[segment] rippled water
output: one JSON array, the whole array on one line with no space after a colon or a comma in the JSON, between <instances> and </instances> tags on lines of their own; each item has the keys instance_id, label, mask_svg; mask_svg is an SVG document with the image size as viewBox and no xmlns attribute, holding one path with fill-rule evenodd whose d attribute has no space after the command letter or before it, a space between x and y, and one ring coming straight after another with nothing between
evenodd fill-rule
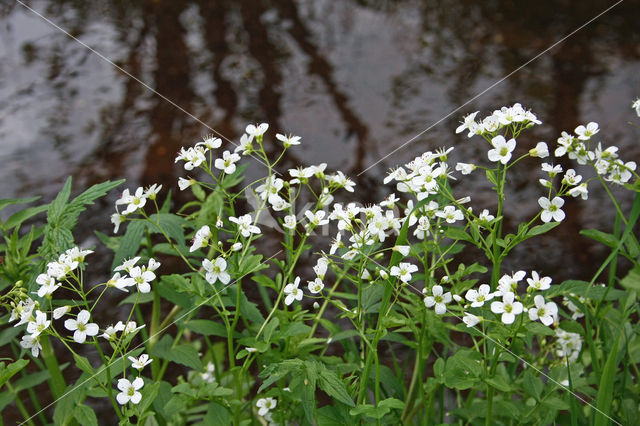
<instances>
[{"instance_id":1,"label":"rippled water","mask_svg":"<svg viewBox=\"0 0 640 426\"><path fill-rule=\"evenodd\" d=\"M150 1L48 1L28 1L31 7L229 139L236 141L248 122L269 122L271 138L276 132L300 134L303 144L288 155L283 169L300 164L328 163L329 170L342 170L358 181L360 202L377 202L393 189L380 185L386 171L425 151L455 145L454 160L480 162L486 160L486 145L453 133L462 115L479 109L486 113L502 105L520 102L533 110L544 123L518 142L522 153L540 140L555 141L560 132L590 121L600 122L602 142L619 146L624 160L640 161L639 129L627 123L639 121L630 108L631 100L640 95L640 2L623 2L558 44L565 37L614 3L602 1L447 1L435 2L367 0ZM158 182L175 190L177 177L184 173L173 161L177 150L209 132L203 125L150 91L24 7L9 0L0 7L0 198L40 194L49 201L71 174L77 190L105 179L127 178L129 187ZM604 195L593 185L589 202L567 200L568 220L550 236L522 246L505 265L506 269L536 268L558 280L570 277L590 277L605 252L602 248L576 236L577 230L590 227L610 229L613 217ZM507 226L535 213L540 191L538 162L525 163L509 182ZM110 232L109 218L115 193L84 215L76 236L85 245L96 243L92 229ZM470 192L477 208L492 207L491 190L478 175L455 186L460 196ZM258 178L262 170L254 163L249 174ZM628 204L630 196L619 195Z\"/></svg>"}]
</instances>

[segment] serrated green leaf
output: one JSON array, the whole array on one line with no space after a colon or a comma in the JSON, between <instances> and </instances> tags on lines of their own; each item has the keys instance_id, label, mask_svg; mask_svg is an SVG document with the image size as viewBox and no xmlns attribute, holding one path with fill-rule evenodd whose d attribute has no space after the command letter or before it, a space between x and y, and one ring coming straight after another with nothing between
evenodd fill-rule
<instances>
[{"instance_id":1,"label":"serrated green leaf","mask_svg":"<svg viewBox=\"0 0 640 426\"><path fill-rule=\"evenodd\" d=\"M48 223L52 225L56 225L61 217L65 207L69 199L71 188L72 178L68 177L63 187L54 200L50 203L48 211Z\"/></svg>"},{"instance_id":2,"label":"serrated green leaf","mask_svg":"<svg viewBox=\"0 0 640 426\"><path fill-rule=\"evenodd\" d=\"M156 232L160 232L159 228L169 237L180 246L185 246L185 240L183 227L184 227L186 223L185 219L174 214L164 213L152 214L149 219L153 224L153 230Z\"/></svg>"},{"instance_id":3,"label":"serrated green leaf","mask_svg":"<svg viewBox=\"0 0 640 426\"><path fill-rule=\"evenodd\" d=\"M319 377L318 384L319 387L330 396L350 407L355 407L355 404L352 398L347 391L346 385L333 370L328 369L324 364L319 364L322 366Z\"/></svg>"},{"instance_id":4,"label":"serrated green leaf","mask_svg":"<svg viewBox=\"0 0 640 426\"><path fill-rule=\"evenodd\" d=\"M633 269L631 269L625 277L620 280L620 284L624 287L631 290L640 291L640 266L636 265Z\"/></svg>"},{"instance_id":5,"label":"serrated green leaf","mask_svg":"<svg viewBox=\"0 0 640 426\"><path fill-rule=\"evenodd\" d=\"M225 407L217 402L213 401L208 404L207 408L207 412L203 419L203 424L214 425L225 425L232 424L232 416L228 408Z\"/></svg>"}]
</instances>

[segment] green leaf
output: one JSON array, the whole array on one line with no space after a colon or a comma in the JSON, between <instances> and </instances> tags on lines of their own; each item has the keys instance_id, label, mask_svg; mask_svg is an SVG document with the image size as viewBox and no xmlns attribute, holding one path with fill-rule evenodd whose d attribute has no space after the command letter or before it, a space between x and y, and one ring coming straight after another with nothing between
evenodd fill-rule
<instances>
[{"instance_id":1,"label":"green leaf","mask_svg":"<svg viewBox=\"0 0 640 426\"><path fill-rule=\"evenodd\" d=\"M187 222L181 217L174 214L164 213L150 215L150 219L153 224L153 229L158 232L160 232L158 226L175 242L180 246L186 247L183 227L184 227Z\"/></svg>"},{"instance_id":2,"label":"green leaf","mask_svg":"<svg viewBox=\"0 0 640 426\"><path fill-rule=\"evenodd\" d=\"M555 335L555 332L549 327L542 324L538 322L531 322L526 325L527 330L533 335L542 336L551 336Z\"/></svg>"},{"instance_id":3,"label":"green leaf","mask_svg":"<svg viewBox=\"0 0 640 426\"><path fill-rule=\"evenodd\" d=\"M192 345L186 344L180 344L173 346L173 337L166 335L151 349L151 354L160 358L177 363L181 364L198 371L203 371L203 366L197 351Z\"/></svg>"},{"instance_id":4,"label":"green leaf","mask_svg":"<svg viewBox=\"0 0 640 426\"><path fill-rule=\"evenodd\" d=\"M71 188L72 178L68 177L62 189L51 203L48 210L48 223L52 225L57 224L57 223L61 217L65 207L69 199Z\"/></svg>"},{"instance_id":5,"label":"green leaf","mask_svg":"<svg viewBox=\"0 0 640 426\"><path fill-rule=\"evenodd\" d=\"M544 386L543 382L538 376L533 374L530 369L526 369L523 375L524 390L532 396L537 400L539 400L543 390Z\"/></svg>"},{"instance_id":6,"label":"green leaf","mask_svg":"<svg viewBox=\"0 0 640 426\"><path fill-rule=\"evenodd\" d=\"M48 380L51 376L49 371L45 370L43 371L35 372L23 377L18 380L13 384L14 392L17 393L23 390L34 387Z\"/></svg>"},{"instance_id":7,"label":"green leaf","mask_svg":"<svg viewBox=\"0 0 640 426\"><path fill-rule=\"evenodd\" d=\"M227 331L224 325L210 320L196 319L185 323L186 328L195 332L199 334L209 336L211 335L221 337L228 337Z\"/></svg>"},{"instance_id":8,"label":"green leaf","mask_svg":"<svg viewBox=\"0 0 640 426\"><path fill-rule=\"evenodd\" d=\"M146 223L142 221L136 220L129 223L124 236L120 239L119 246L114 255L113 261L111 266L111 270L120 265L126 259L132 258L137 253L142 241L146 227Z\"/></svg>"},{"instance_id":9,"label":"green leaf","mask_svg":"<svg viewBox=\"0 0 640 426\"><path fill-rule=\"evenodd\" d=\"M263 338L265 342L270 342L271 340L272 335L279 325L279 320L277 317L273 317L265 327L264 329Z\"/></svg>"},{"instance_id":10,"label":"green leaf","mask_svg":"<svg viewBox=\"0 0 640 426\"><path fill-rule=\"evenodd\" d=\"M494 377L485 379L485 382L491 386L501 391L505 392L509 392L512 390L511 387L502 376L498 375L494 376Z\"/></svg>"},{"instance_id":11,"label":"green leaf","mask_svg":"<svg viewBox=\"0 0 640 426\"><path fill-rule=\"evenodd\" d=\"M92 426L95 425L97 426L98 424L97 416L91 408L85 405L81 404L82 405L77 405L74 409L73 414L76 420L78 420L79 424Z\"/></svg>"},{"instance_id":12,"label":"green leaf","mask_svg":"<svg viewBox=\"0 0 640 426\"><path fill-rule=\"evenodd\" d=\"M636 265L633 269L631 269L625 277L620 280L620 284L624 287L631 290L640 291L640 265Z\"/></svg>"},{"instance_id":13,"label":"green leaf","mask_svg":"<svg viewBox=\"0 0 640 426\"><path fill-rule=\"evenodd\" d=\"M212 425L225 425L232 424L232 416L230 412L226 407L222 405L217 402L213 401L208 404L207 408L207 412L203 419L203 424Z\"/></svg>"},{"instance_id":14,"label":"green leaf","mask_svg":"<svg viewBox=\"0 0 640 426\"><path fill-rule=\"evenodd\" d=\"M619 343L621 331L619 331L615 342L611 348L604 367L602 371L598 389L597 400L597 409L595 421L595 426L604 426L609 424L609 422L611 411L611 404L614 394L614 383L616 375L618 360L618 355Z\"/></svg>"},{"instance_id":15,"label":"green leaf","mask_svg":"<svg viewBox=\"0 0 640 426\"><path fill-rule=\"evenodd\" d=\"M4 209L6 207L10 205L21 204L28 204L37 200L41 198L40 196L33 196L35 197L24 198L4 199L0 199L0 211Z\"/></svg>"},{"instance_id":16,"label":"green leaf","mask_svg":"<svg viewBox=\"0 0 640 426\"><path fill-rule=\"evenodd\" d=\"M534 236L543 234L560 225L560 222L549 222L544 224L535 226L533 227L527 232L526 237L529 238Z\"/></svg>"},{"instance_id":17,"label":"green leaf","mask_svg":"<svg viewBox=\"0 0 640 426\"><path fill-rule=\"evenodd\" d=\"M555 410L567 410L571 407L566 402L559 398L554 396L546 398L542 401L541 400L542 405Z\"/></svg>"},{"instance_id":18,"label":"green leaf","mask_svg":"<svg viewBox=\"0 0 640 426\"><path fill-rule=\"evenodd\" d=\"M40 213L47 211L50 205L43 205L41 206L31 207L17 212L10 216L4 224L5 229L9 230L15 227L19 227L23 222Z\"/></svg>"},{"instance_id":19,"label":"green leaf","mask_svg":"<svg viewBox=\"0 0 640 426\"><path fill-rule=\"evenodd\" d=\"M582 230L579 232L581 236L582 235L592 239L612 248L618 244L618 239L614 235L607 233L594 229L588 229L586 230Z\"/></svg>"},{"instance_id":20,"label":"green leaf","mask_svg":"<svg viewBox=\"0 0 640 426\"><path fill-rule=\"evenodd\" d=\"M352 424L354 423L349 414L346 410L342 405L335 406L331 406L327 405L316 410L318 426L342 426Z\"/></svg>"},{"instance_id":21,"label":"green leaf","mask_svg":"<svg viewBox=\"0 0 640 426\"><path fill-rule=\"evenodd\" d=\"M466 241L471 243L476 244L476 241L466 232L462 228L458 227L449 226L445 231L445 236L452 239Z\"/></svg>"},{"instance_id":22,"label":"green leaf","mask_svg":"<svg viewBox=\"0 0 640 426\"><path fill-rule=\"evenodd\" d=\"M24 368L29 362L29 361L25 359L21 359L5 366L4 362L0 363L0 387L6 382L14 375Z\"/></svg>"},{"instance_id":23,"label":"green leaf","mask_svg":"<svg viewBox=\"0 0 640 426\"><path fill-rule=\"evenodd\" d=\"M390 407L380 406L377 407L370 404L362 404L352 409L348 412L353 416L364 415L376 419L380 419L386 415L391 409Z\"/></svg>"},{"instance_id":24,"label":"green leaf","mask_svg":"<svg viewBox=\"0 0 640 426\"><path fill-rule=\"evenodd\" d=\"M77 367L84 372L90 375L90 376L94 374L95 370L91 365L87 358L74 353L73 356Z\"/></svg>"},{"instance_id":25,"label":"green leaf","mask_svg":"<svg viewBox=\"0 0 640 426\"><path fill-rule=\"evenodd\" d=\"M347 391L345 383L341 380L335 372L329 369L323 364L319 364L321 367L318 384L320 388L330 396L343 403L351 407L355 407L354 401Z\"/></svg>"}]
</instances>

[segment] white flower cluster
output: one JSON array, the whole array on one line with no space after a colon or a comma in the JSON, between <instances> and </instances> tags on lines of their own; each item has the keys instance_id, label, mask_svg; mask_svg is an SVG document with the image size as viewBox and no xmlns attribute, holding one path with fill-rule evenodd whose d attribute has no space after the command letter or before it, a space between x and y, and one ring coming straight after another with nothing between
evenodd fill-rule
<instances>
[{"instance_id":1,"label":"white flower cluster","mask_svg":"<svg viewBox=\"0 0 640 426\"><path fill-rule=\"evenodd\" d=\"M582 348L582 337L576 333L567 332L560 328L555 329L557 341L556 339L555 352L557 357L562 358L568 358L569 362L575 362L577 359Z\"/></svg>"},{"instance_id":2,"label":"white flower cluster","mask_svg":"<svg viewBox=\"0 0 640 426\"><path fill-rule=\"evenodd\" d=\"M134 213L143 208L146 204L147 200L155 200L163 185L154 184L146 189L142 187L138 187L133 194L127 189L124 190L120 198L115 203L116 213L111 214L111 221L114 226L114 233L117 233L121 224L126 220L128 215ZM117 208L122 205L125 205L125 209L121 212Z\"/></svg>"},{"instance_id":3,"label":"white flower cluster","mask_svg":"<svg viewBox=\"0 0 640 426\"><path fill-rule=\"evenodd\" d=\"M315 279L311 281L308 281L307 288L312 295L316 295L322 292L324 288L324 281L330 260L324 257L320 257L313 269L316 275ZM301 301L304 295L303 290L299 288L301 277L295 277L294 282L286 285L283 290L285 297L284 303L288 306L292 304L295 301Z\"/></svg>"},{"instance_id":4,"label":"white flower cluster","mask_svg":"<svg viewBox=\"0 0 640 426\"><path fill-rule=\"evenodd\" d=\"M481 121L477 122L474 120L479 111L467 115L461 125L456 128L456 134L467 131L469 139L475 135L494 135L505 127L512 125L517 125L523 128L532 125L541 123L537 118L534 113L524 108L518 102L510 107L503 107L499 110L495 110L492 114L486 117Z\"/></svg>"},{"instance_id":5,"label":"white flower cluster","mask_svg":"<svg viewBox=\"0 0 640 426\"><path fill-rule=\"evenodd\" d=\"M128 287L136 286L139 293L149 293L151 289L150 282L156 278L155 272L161 263L152 258L149 261L147 265L139 266L135 266L140 259L139 256L125 261L120 265L114 269L115 275L107 282L107 286L116 288L123 291L128 292ZM119 271L123 271L130 275L121 275Z\"/></svg>"},{"instance_id":6,"label":"white flower cluster","mask_svg":"<svg viewBox=\"0 0 640 426\"><path fill-rule=\"evenodd\" d=\"M271 415L272 410L277 406L277 399L272 397L267 397L265 398L261 398L257 400L256 405L258 409L258 415L262 416L270 424L274 423Z\"/></svg>"}]
</instances>

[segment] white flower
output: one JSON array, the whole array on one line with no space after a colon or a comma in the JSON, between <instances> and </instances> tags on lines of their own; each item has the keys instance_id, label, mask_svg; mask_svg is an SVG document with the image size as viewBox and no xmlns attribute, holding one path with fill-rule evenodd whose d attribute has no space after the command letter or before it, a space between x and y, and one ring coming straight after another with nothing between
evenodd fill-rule
<instances>
[{"instance_id":1,"label":"white flower","mask_svg":"<svg viewBox=\"0 0 640 426\"><path fill-rule=\"evenodd\" d=\"M286 294L285 300L285 304L288 306L292 304L294 300L298 300L298 301L302 300L303 296L303 292L298 287L300 281L300 277L296 277L294 283L290 283L285 286L284 291L285 296Z\"/></svg>"},{"instance_id":2,"label":"white flower","mask_svg":"<svg viewBox=\"0 0 640 426\"><path fill-rule=\"evenodd\" d=\"M175 159L174 164L181 160L185 161L184 168L189 171L200 165L201 163L206 161L205 150L198 146L196 147L191 147L186 150L182 147L178 155Z\"/></svg>"},{"instance_id":3,"label":"white flower","mask_svg":"<svg viewBox=\"0 0 640 426\"><path fill-rule=\"evenodd\" d=\"M132 268L129 272L131 277L137 286L138 290L142 293L149 293L151 288L149 282L156 278L154 271L144 270L140 267L137 266Z\"/></svg>"},{"instance_id":4,"label":"white flower","mask_svg":"<svg viewBox=\"0 0 640 426\"><path fill-rule=\"evenodd\" d=\"M638 117L640 117L640 98L633 101L632 106L633 109L635 109L635 111Z\"/></svg>"},{"instance_id":5,"label":"white flower","mask_svg":"<svg viewBox=\"0 0 640 426\"><path fill-rule=\"evenodd\" d=\"M529 154L533 157L544 158L548 156L549 156L548 145L544 142L538 142L538 143L534 149L533 147L530 151L529 149Z\"/></svg>"},{"instance_id":6,"label":"white flower","mask_svg":"<svg viewBox=\"0 0 640 426\"><path fill-rule=\"evenodd\" d=\"M473 124L477 124L475 121L475 117L478 113L480 111L476 111L476 112L469 114L465 117L464 116L464 120L461 125L456 128L455 133L457 134L462 132L465 130L469 129ZM469 133L469 137L473 136L473 133Z\"/></svg>"},{"instance_id":7,"label":"white flower","mask_svg":"<svg viewBox=\"0 0 640 426\"><path fill-rule=\"evenodd\" d=\"M511 275L506 274L502 276L499 280L496 295L499 296L510 292L515 293L517 290L518 283L526 276L526 272L521 270L516 272Z\"/></svg>"},{"instance_id":8,"label":"white flower","mask_svg":"<svg viewBox=\"0 0 640 426\"><path fill-rule=\"evenodd\" d=\"M584 200L588 199L588 192L587 183L585 182L575 187L570 189L568 192L568 194L574 197L578 197L579 196Z\"/></svg>"},{"instance_id":9,"label":"white flower","mask_svg":"<svg viewBox=\"0 0 640 426\"><path fill-rule=\"evenodd\" d=\"M463 163L459 162L458 164L457 162L455 169L460 172L464 175L468 175L474 171L477 167L473 164L469 163Z\"/></svg>"},{"instance_id":10,"label":"white flower","mask_svg":"<svg viewBox=\"0 0 640 426\"><path fill-rule=\"evenodd\" d=\"M120 290L128 292L127 288L136 284L134 280L127 276L123 276L118 272L116 272L111 279L107 281L106 285L109 287L115 287Z\"/></svg>"},{"instance_id":11,"label":"white flower","mask_svg":"<svg viewBox=\"0 0 640 426\"><path fill-rule=\"evenodd\" d=\"M399 277L401 281L406 283L410 281L412 277L411 274L418 271L418 267L417 266L407 262L402 262L397 266L392 266L390 271L390 275Z\"/></svg>"},{"instance_id":12,"label":"white flower","mask_svg":"<svg viewBox=\"0 0 640 426\"><path fill-rule=\"evenodd\" d=\"M125 270L123 271L129 272L140 259L140 257L138 256L131 259L129 259L125 261L120 265L118 267L114 268L114 272L121 271Z\"/></svg>"},{"instance_id":13,"label":"white flower","mask_svg":"<svg viewBox=\"0 0 640 426\"><path fill-rule=\"evenodd\" d=\"M559 164L554 166L553 164L543 163L541 166L542 171L544 171L548 173L550 177L555 177L559 172L560 174L563 170L562 168Z\"/></svg>"},{"instance_id":14,"label":"white flower","mask_svg":"<svg viewBox=\"0 0 640 426\"><path fill-rule=\"evenodd\" d=\"M196 233L193 238L192 244L189 251L193 252L204 246L205 247L207 246L209 238L211 237L211 233L210 229L208 225L205 225L199 229Z\"/></svg>"},{"instance_id":15,"label":"white flower","mask_svg":"<svg viewBox=\"0 0 640 426\"><path fill-rule=\"evenodd\" d=\"M150 258L147 266L142 268L147 271L152 271L152 272L158 269L161 265L161 263L152 258Z\"/></svg>"},{"instance_id":16,"label":"white flower","mask_svg":"<svg viewBox=\"0 0 640 426\"><path fill-rule=\"evenodd\" d=\"M309 221L309 226L313 228L325 225L329 223L329 219L324 219L326 213L324 210L320 210L314 213L309 210L305 211L305 215Z\"/></svg>"},{"instance_id":17,"label":"white flower","mask_svg":"<svg viewBox=\"0 0 640 426\"><path fill-rule=\"evenodd\" d=\"M497 301L491 302L491 311L497 314L501 314L501 321L505 324L512 324L515 320L515 316L521 314L523 311L523 307L522 303L518 302L514 302L515 294L511 292L503 294L503 298L502 302Z\"/></svg>"},{"instance_id":18,"label":"white flower","mask_svg":"<svg viewBox=\"0 0 640 426\"><path fill-rule=\"evenodd\" d=\"M147 365L151 363L154 359L150 359L148 354L142 354L137 358L130 356L127 358L132 362L132 366L134 369L141 370Z\"/></svg>"},{"instance_id":19,"label":"white flower","mask_svg":"<svg viewBox=\"0 0 640 426\"><path fill-rule=\"evenodd\" d=\"M401 246L395 246L391 249L394 251L397 251L401 253L404 256L408 256L410 252L411 247L407 245L403 245Z\"/></svg>"},{"instance_id":20,"label":"white flower","mask_svg":"<svg viewBox=\"0 0 640 426\"><path fill-rule=\"evenodd\" d=\"M46 313L38 310L36 310L35 315L35 321L30 321L27 325L26 331L34 337L39 336L43 331L49 327L51 321L47 319Z\"/></svg>"},{"instance_id":21,"label":"white flower","mask_svg":"<svg viewBox=\"0 0 640 426\"><path fill-rule=\"evenodd\" d=\"M449 292L443 294L443 290L442 286L438 285L434 285L431 291L433 296L426 296L424 299L424 303L426 307L430 308L435 305L435 313L438 315L443 315L446 311L446 304L450 303L452 299L451 293Z\"/></svg>"},{"instance_id":22,"label":"white flower","mask_svg":"<svg viewBox=\"0 0 640 426\"><path fill-rule=\"evenodd\" d=\"M478 324L481 320L481 318L475 315L465 312L464 315L463 321L467 326L469 328L474 326Z\"/></svg>"},{"instance_id":23,"label":"white flower","mask_svg":"<svg viewBox=\"0 0 640 426\"><path fill-rule=\"evenodd\" d=\"M544 325L549 326L556 320L558 310L556 304L552 302L545 303L544 297L541 295L536 295L534 298L535 307L530 308L528 312L531 321L535 321L539 319Z\"/></svg>"},{"instance_id":24,"label":"white flower","mask_svg":"<svg viewBox=\"0 0 640 426\"><path fill-rule=\"evenodd\" d=\"M243 134L240 139L240 142L234 150L234 153L242 152L243 155L247 155L251 153L253 149L252 140L253 142L253 137L246 134Z\"/></svg>"},{"instance_id":25,"label":"white flower","mask_svg":"<svg viewBox=\"0 0 640 426\"><path fill-rule=\"evenodd\" d=\"M595 134L599 132L598 124L594 122L589 122L586 127L583 125L578 126L575 130L575 132L579 139L584 141L588 140Z\"/></svg>"},{"instance_id":26,"label":"white flower","mask_svg":"<svg viewBox=\"0 0 640 426\"><path fill-rule=\"evenodd\" d=\"M314 271L319 278L324 279L327 269L329 262L325 257L320 257L317 261L316 265L313 267Z\"/></svg>"},{"instance_id":27,"label":"white flower","mask_svg":"<svg viewBox=\"0 0 640 426\"><path fill-rule=\"evenodd\" d=\"M536 290L540 290L540 291L549 289L551 285L552 279L549 277L540 277L536 271L531 271L531 278L527 278L527 282L532 289Z\"/></svg>"},{"instance_id":28,"label":"white flower","mask_svg":"<svg viewBox=\"0 0 640 426\"><path fill-rule=\"evenodd\" d=\"M267 398L263 398L259 399L256 403L256 405L259 409L258 413L259 415L264 417L266 415L273 409L277 406L277 400L274 398L269 397Z\"/></svg>"},{"instance_id":29,"label":"white flower","mask_svg":"<svg viewBox=\"0 0 640 426\"><path fill-rule=\"evenodd\" d=\"M52 294L56 289L60 287L60 284L56 284L56 280L52 277L51 277L46 274L41 274L36 278L36 283L40 285L39 289L38 289L37 293L39 297L44 297Z\"/></svg>"},{"instance_id":30,"label":"white flower","mask_svg":"<svg viewBox=\"0 0 640 426\"><path fill-rule=\"evenodd\" d=\"M117 212L112 214L110 218L112 224L113 222L114 226L114 233L117 233L119 229L120 224L124 222L127 218L125 216Z\"/></svg>"},{"instance_id":31,"label":"white flower","mask_svg":"<svg viewBox=\"0 0 640 426\"><path fill-rule=\"evenodd\" d=\"M157 195L160 191L162 189L162 185L157 184L153 184L147 188L144 193L144 197L149 199L153 201L154 200L156 199Z\"/></svg>"},{"instance_id":32,"label":"white flower","mask_svg":"<svg viewBox=\"0 0 640 426\"><path fill-rule=\"evenodd\" d=\"M272 194L268 196L268 201L271 205L274 211L282 211L288 209L292 205L277 194Z\"/></svg>"},{"instance_id":33,"label":"white flower","mask_svg":"<svg viewBox=\"0 0 640 426\"><path fill-rule=\"evenodd\" d=\"M130 334L132 334L145 327L145 325L144 324L138 327L135 321L131 321L126 324L126 325L123 330L125 335Z\"/></svg>"},{"instance_id":34,"label":"white flower","mask_svg":"<svg viewBox=\"0 0 640 426\"><path fill-rule=\"evenodd\" d=\"M221 257L218 257L213 264L209 259L205 259L202 264L202 265L206 272L207 270L206 279L208 283L213 284L219 280L224 284L229 283L230 279L230 275L226 271L227 264L225 259Z\"/></svg>"},{"instance_id":35,"label":"white flower","mask_svg":"<svg viewBox=\"0 0 640 426\"><path fill-rule=\"evenodd\" d=\"M216 149L220 147L222 143L221 139L212 135L208 135L202 140L204 141L196 143L196 146L204 145L207 149Z\"/></svg>"},{"instance_id":36,"label":"white flower","mask_svg":"<svg viewBox=\"0 0 640 426\"><path fill-rule=\"evenodd\" d=\"M483 209L483 210L478 217L481 226L487 227L495 218L494 216L490 214L488 209Z\"/></svg>"},{"instance_id":37,"label":"white flower","mask_svg":"<svg viewBox=\"0 0 640 426\"><path fill-rule=\"evenodd\" d=\"M285 148L287 148L293 145L299 145L301 137L292 135L286 136L280 133L276 134L276 139L280 140L283 144Z\"/></svg>"},{"instance_id":38,"label":"white flower","mask_svg":"<svg viewBox=\"0 0 640 426\"><path fill-rule=\"evenodd\" d=\"M75 342L80 343L84 343L87 336L93 336L97 335L99 328L97 324L93 323L89 323L90 318L90 314L87 310L83 310L78 313L77 319L67 319L64 324L65 328L70 331L74 331L73 338Z\"/></svg>"},{"instance_id":39,"label":"white flower","mask_svg":"<svg viewBox=\"0 0 640 426\"><path fill-rule=\"evenodd\" d=\"M22 337L20 344L24 349L31 349L32 355L34 357L38 357L39 352L42 348L39 341L40 336L38 335L35 336L27 334Z\"/></svg>"},{"instance_id":40,"label":"white flower","mask_svg":"<svg viewBox=\"0 0 640 426\"><path fill-rule=\"evenodd\" d=\"M293 215L286 215L284 218L283 228L284 227L292 230L296 228L297 223L296 221L296 217Z\"/></svg>"},{"instance_id":41,"label":"white flower","mask_svg":"<svg viewBox=\"0 0 640 426\"><path fill-rule=\"evenodd\" d=\"M436 212L436 216L440 217L445 219L447 223L453 223L464 218L463 214L460 210L453 206L445 206L443 210Z\"/></svg>"},{"instance_id":42,"label":"white flower","mask_svg":"<svg viewBox=\"0 0 640 426\"><path fill-rule=\"evenodd\" d=\"M143 379L140 377L138 377L132 382L124 378L118 379L117 387L121 392L116 395L116 399L120 405L124 405L130 402L134 404L138 404L141 400L142 396L139 390L143 387L144 383Z\"/></svg>"},{"instance_id":43,"label":"white flower","mask_svg":"<svg viewBox=\"0 0 640 426\"><path fill-rule=\"evenodd\" d=\"M506 142L505 138L501 135L498 135L491 140L492 147L494 148L488 151L488 157L490 161L499 162L505 164L511 159L512 153L516 146L516 142L513 138Z\"/></svg>"},{"instance_id":44,"label":"white flower","mask_svg":"<svg viewBox=\"0 0 640 426\"><path fill-rule=\"evenodd\" d=\"M238 225L238 229L243 237L249 237L251 233L258 234L262 232L257 226L253 225L251 215L247 214L237 218L235 217L229 217L230 221Z\"/></svg>"},{"instance_id":45,"label":"white flower","mask_svg":"<svg viewBox=\"0 0 640 426\"><path fill-rule=\"evenodd\" d=\"M115 338L116 333L125 330L125 325L121 322L123 321L118 321L118 323L114 326L108 326L100 337L102 337L106 339L107 340L114 340Z\"/></svg>"},{"instance_id":46,"label":"white flower","mask_svg":"<svg viewBox=\"0 0 640 426\"><path fill-rule=\"evenodd\" d=\"M250 138L258 137L263 135L268 129L269 125L266 123L262 123L257 126L256 125L250 124L246 127L245 131Z\"/></svg>"},{"instance_id":47,"label":"white flower","mask_svg":"<svg viewBox=\"0 0 640 426\"><path fill-rule=\"evenodd\" d=\"M53 310L53 319L57 320L58 319L65 315L69 312L71 308L69 305L64 305L66 306L59 307Z\"/></svg>"},{"instance_id":48,"label":"white flower","mask_svg":"<svg viewBox=\"0 0 640 426\"><path fill-rule=\"evenodd\" d=\"M209 383L213 383L215 381L215 377L214 373L215 369L215 366L210 360L205 367L205 372L201 374L201 378L205 381Z\"/></svg>"},{"instance_id":49,"label":"white flower","mask_svg":"<svg viewBox=\"0 0 640 426\"><path fill-rule=\"evenodd\" d=\"M144 207L146 203L146 197L144 193L144 189L139 186L134 194L130 194L128 189L124 190L120 199L116 201L116 205L125 204L127 205L126 209L121 213L125 216L138 210Z\"/></svg>"},{"instance_id":50,"label":"white flower","mask_svg":"<svg viewBox=\"0 0 640 426\"><path fill-rule=\"evenodd\" d=\"M545 197L540 197L538 201L539 205L543 210L541 214L541 220L546 223L551 221L553 219L554 221L561 222L565 218L565 214L561 208L564 204L564 200L559 197L555 197L551 200Z\"/></svg>"},{"instance_id":51,"label":"white flower","mask_svg":"<svg viewBox=\"0 0 640 426\"><path fill-rule=\"evenodd\" d=\"M354 188L355 184L352 180L345 176L341 171L337 171L335 175L327 176L327 178L332 185L339 188L343 188L349 192L354 192Z\"/></svg>"},{"instance_id":52,"label":"white flower","mask_svg":"<svg viewBox=\"0 0 640 426\"><path fill-rule=\"evenodd\" d=\"M472 289L468 290L465 297L471 303L471 307L479 307L483 306L485 301L491 300L495 296L491 292L490 285L485 284L480 285L478 290Z\"/></svg>"},{"instance_id":53,"label":"white flower","mask_svg":"<svg viewBox=\"0 0 640 426\"><path fill-rule=\"evenodd\" d=\"M321 278L317 277L314 281L308 281L308 288L311 293L316 294L320 292L324 287L324 283L323 283Z\"/></svg>"},{"instance_id":54,"label":"white flower","mask_svg":"<svg viewBox=\"0 0 640 426\"><path fill-rule=\"evenodd\" d=\"M178 179L178 185L180 190L182 191L186 189L196 183L197 182L193 179L187 179L180 177ZM116 232L118 231L113 231Z\"/></svg>"},{"instance_id":55,"label":"white flower","mask_svg":"<svg viewBox=\"0 0 640 426\"><path fill-rule=\"evenodd\" d=\"M568 169L565 173L562 182L568 185L572 185L573 186L579 184L582 179L582 176L577 174L576 173L574 169Z\"/></svg>"},{"instance_id":56,"label":"white flower","mask_svg":"<svg viewBox=\"0 0 640 426\"><path fill-rule=\"evenodd\" d=\"M235 163L239 161L242 158L236 153L231 154L229 151L223 151L223 158L219 158L215 160L214 165L215 168L222 170L227 174L233 174L236 169Z\"/></svg>"},{"instance_id":57,"label":"white flower","mask_svg":"<svg viewBox=\"0 0 640 426\"><path fill-rule=\"evenodd\" d=\"M239 242L236 242L238 243L234 243L231 247L231 250L235 252L241 250L243 246L243 244Z\"/></svg>"}]
</instances>

